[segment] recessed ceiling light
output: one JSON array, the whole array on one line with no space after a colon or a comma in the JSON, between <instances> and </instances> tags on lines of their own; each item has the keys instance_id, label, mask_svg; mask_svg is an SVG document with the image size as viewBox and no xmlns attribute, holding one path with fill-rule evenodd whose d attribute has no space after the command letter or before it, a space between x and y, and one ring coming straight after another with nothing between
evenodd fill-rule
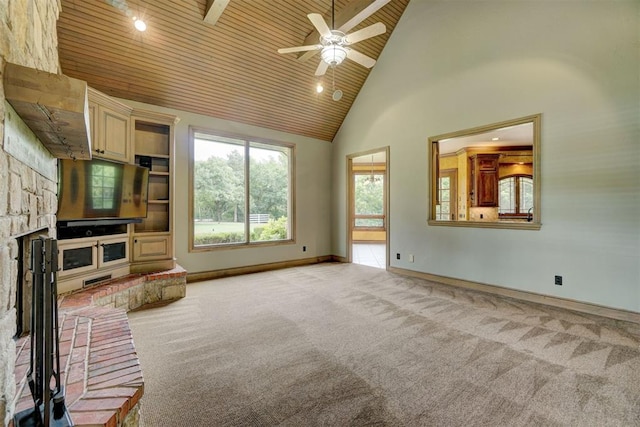
<instances>
[{"instance_id":1,"label":"recessed ceiling light","mask_svg":"<svg viewBox=\"0 0 640 427\"><path fill-rule=\"evenodd\" d=\"M135 17L133 18L134 22L134 26L138 31L143 32L145 31L147 27L145 22L138 18Z\"/></svg>"},{"instance_id":2,"label":"recessed ceiling light","mask_svg":"<svg viewBox=\"0 0 640 427\"><path fill-rule=\"evenodd\" d=\"M318 93L322 93L324 89L321 83L318 83L316 87L316 92Z\"/></svg>"},{"instance_id":3,"label":"recessed ceiling light","mask_svg":"<svg viewBox=\"0 0 640 427\"><path fill-rule=\"evenodd\" d=\"M495 137L491 139L493 140L491 141L497 141L501 138Z\"/></svg>"}]
</instances>

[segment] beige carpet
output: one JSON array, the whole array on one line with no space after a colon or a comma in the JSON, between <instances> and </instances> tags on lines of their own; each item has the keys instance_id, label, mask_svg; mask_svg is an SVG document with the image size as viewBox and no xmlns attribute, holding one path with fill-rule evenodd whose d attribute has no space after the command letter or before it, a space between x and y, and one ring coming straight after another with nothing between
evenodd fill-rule
<instances>
[{"instance_id":1,"label":"beige carpet","mask_svg":"<svg viewBox=\"0 0 640 427\"><path fill-rule=\"evenodd\" d=\"M143 426L403 426L640 426L640 326L445 286L422 280L402 277L374 268L349 264L323 264L189 284L186 298L167 306L128 314L145 379L142 416Z\"/></svg>"}]
</instances>

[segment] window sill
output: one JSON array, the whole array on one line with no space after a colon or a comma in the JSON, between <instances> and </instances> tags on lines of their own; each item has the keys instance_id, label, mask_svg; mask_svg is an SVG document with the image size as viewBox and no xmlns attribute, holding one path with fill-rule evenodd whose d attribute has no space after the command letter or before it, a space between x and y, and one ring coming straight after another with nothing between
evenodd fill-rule
<instances>
[{"instance_id":1,"label":"window sill","mask_svg":"<svg viewBox=\"0 0 640 427\"><path fill-rule=\"evenodd\" d=\"M511 221L507 220L502 220L497 222L479 221L452 221L432 220L428 220L428 225L433 226L461 227L472 228L482 228L505 229L532 230L536 231L541 229L541 223L533 222L524 222L520 220L515 220Z\"/></svg>"},{"instance_id":2,"label":"window sill","mask_svg":"<svg viewBox=\"0 0 640 427\"><path fill-rule=\"evenodd\" d=\"M283 245L287 245L296 244L295 240L291 239L289 240L277 240L260 242L244 243L233 243L218 245L211 245L191 246L189 250L190 253L206 252L213 251L229 250L242 249L254 249L258 248L278 246Z\"/></svg>"}]
</instances>

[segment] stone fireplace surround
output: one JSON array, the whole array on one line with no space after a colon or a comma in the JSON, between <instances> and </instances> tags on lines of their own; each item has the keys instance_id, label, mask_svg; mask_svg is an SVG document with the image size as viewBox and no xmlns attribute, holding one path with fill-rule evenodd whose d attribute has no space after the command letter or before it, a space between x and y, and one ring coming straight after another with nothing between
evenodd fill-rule
<instances>
[{"instance_id":1,"label":"stone fireplace surround","mask_svg":"<svg viewBox=\"0 0 640 427\"><path fill-rule=\"evenodd\" d=\"M14 339L16 331L16 288L18 273L18 245L16 237L37 231L50 237L55 237L55 230L57 203L57 191L56 178L38 171L37 160L45 169L55 164L55 159L45 156L19 156L7 146L14 117L5 99L3 79L0 77L0 425L6 426L13 415L12 403L16 393L14 377L16 346ZM8 62L31 67L57 74L60 70L57 48L56 24L60 8L59 1L44 0L22 1L0 0L0 76L4 71L4 65ZM44 149L34 135L15 141L14 147L41 153Z\"/></svg>"},{"instance_id":2,"label":"stone fireplace surround","mask_svg":"<svg viewBox=\"0 0 640 427\"><path fill-rule=\"evenodd\" d=\"M16 294L18 279L19 237L41 235L55 238L56 182L38 173L28 165L0 149L0 323L0 415L3 425L7 425L13 413L11 403L15 393L15 384L12 380L15 363L15 343L14 338L17 328ZM21 142L27 144L40 142L26 139ZM24 287L25 297L30 298L28 287ZM28 271L28 261L23 267L23 274ZM28 237L23 239L25 247L29 244ZM9 119L5 114L5 126ZM4 125L0 130L4 130Z\"/></svg>"}]
</instances>

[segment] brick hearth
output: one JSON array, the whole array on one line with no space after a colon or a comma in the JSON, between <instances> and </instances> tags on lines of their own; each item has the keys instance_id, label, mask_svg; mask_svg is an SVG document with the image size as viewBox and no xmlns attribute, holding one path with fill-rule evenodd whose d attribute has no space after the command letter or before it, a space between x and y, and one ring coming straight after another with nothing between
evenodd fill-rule
<instances>
[{"instance_id":1,"label":"brick hearth","mask_svg":"<svg viewBox=\"0 0 640 427\"><path fill-rule=\"evenodd\" d=\"M175 269L148 275L136 275L59 297L59 308L61 381L65 388L65 402L75 426L138 426L139 402L144 392L144 381L128 322L127 311L158 302L174 300L185 296L187 272L179 266ZM30 340L27 336L18 340L15 373L17 395L16 412L33 407L33 403L26 377L29 368Z\"/></svg>"}]
</instances>

